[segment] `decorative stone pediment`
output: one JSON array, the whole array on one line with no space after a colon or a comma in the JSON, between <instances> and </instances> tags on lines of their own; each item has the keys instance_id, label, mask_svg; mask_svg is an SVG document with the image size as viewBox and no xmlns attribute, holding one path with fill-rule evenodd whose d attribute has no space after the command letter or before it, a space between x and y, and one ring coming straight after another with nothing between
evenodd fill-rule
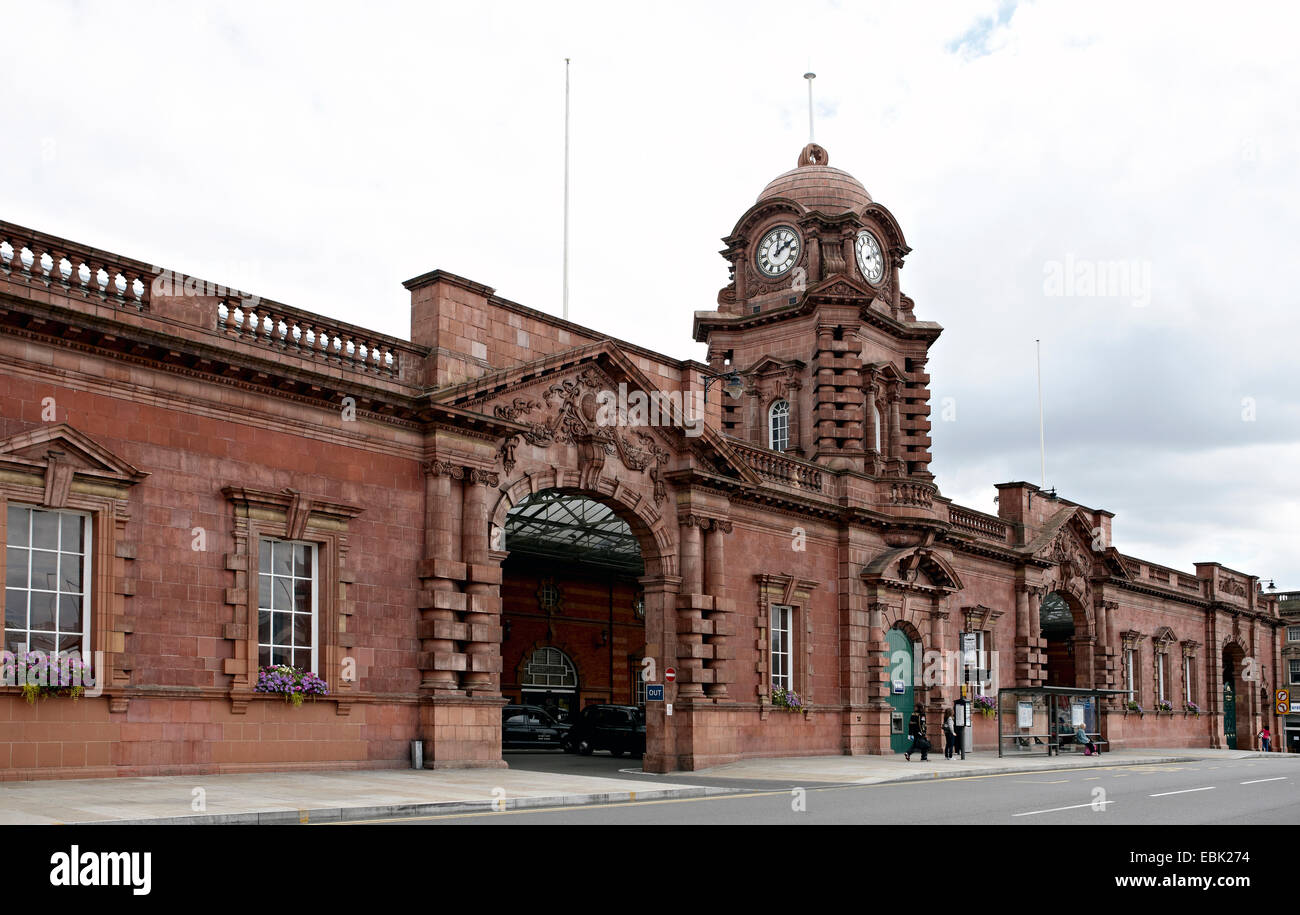
<instances>
[{"instance_id":1,"label":"decorative stone pediment","mask_svg":"<svg viewBox=\"0 0 1300 915\"><path fill-rule=\"evenodd\" d=\"M547 451L556 448L576 447L581 474L588 480L599 479L608 458L615 458L629 471L649 475L657 502L667 497L664 473L674 453L689 453L700 470L713 475L758 485L759 477L733 453L721 434L705 422L702 390L667 392L659 389L614 342L604 341L564 353L564 358L551 356L439 392L438 401L525 428L517 434L503 436L497 457L508 474L514 471L521 443Z\"/></svg>"},{"instance_id":2,"label":"decorative stone pediment","mask_svg":"<svg viewBox=\"0 0 1300 915\"><path fill-rule=\"evenodd\" d=\"M79 491L124 498L127 488L149 476L122 458L66 424L50 424L0 440L0 473L11 482L44 488L42 504L52 508L64 507L74 487Z\"/></svg>"},{"instance_id":3,"label":"decorative stone pediment","mask_svg":"<svg viewBox=\"0 0 1300 915\"><path fill-rule=\"evenodd\" d=\"M927 591L951 592L961 590L963 585L956 571L947 557L923 543L919 546L899 548L882 553L864 567L860 576L864 582L888 587Z\"/></svg>"}]
</instances>

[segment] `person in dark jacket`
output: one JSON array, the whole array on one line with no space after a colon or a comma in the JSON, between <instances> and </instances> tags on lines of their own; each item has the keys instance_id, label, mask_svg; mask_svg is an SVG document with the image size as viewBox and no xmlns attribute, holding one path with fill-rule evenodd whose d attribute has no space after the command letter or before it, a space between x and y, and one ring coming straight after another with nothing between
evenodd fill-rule
<instances>
[{"instance_id":1,"label":"person in dark jacket","mask_svg":"<svg viewBox=\"0 0 1300 915\"><path fill-rule=\"evenodd\" d=\"M954 756L956 732L955 729L955 721L952 710L946 711L943 723L943 729L945 745L945 757L951 760Z\"/></svg>"},{"instance_id":2,"label":"person in dark jacket","mask_svg":"<svg viewBox=\"0 0 1300 915\"><path fill-rule=\"evenodd\" d=\"M921 754L921 761L928 761L928 751L930 747L930 743L926 737L926 724L924 715L918 715L914 713L911 717L909 723L909 735L912 741L911 745L905 753L905 759L910 762L911 754L919 750Z\"/></svg>"}]
</instances>

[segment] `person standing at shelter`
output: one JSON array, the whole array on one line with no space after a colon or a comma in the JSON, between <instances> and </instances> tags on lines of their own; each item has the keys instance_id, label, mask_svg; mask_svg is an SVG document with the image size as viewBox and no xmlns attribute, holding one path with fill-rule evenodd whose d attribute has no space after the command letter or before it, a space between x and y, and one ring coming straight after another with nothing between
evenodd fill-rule
<instances>
[{"instance_id":1,"label":"person standing at shelter","mask_svg":"<svg viewBox=\"0 0 1300 915\"><path fill-rule=\"evenodd\" d=\"M950 709L945 712L943 724L943 729L945 744L945 758L952 759L954 755L956 733L955 726L955 721L952 710Z\"/></svg>"}]
</instances>

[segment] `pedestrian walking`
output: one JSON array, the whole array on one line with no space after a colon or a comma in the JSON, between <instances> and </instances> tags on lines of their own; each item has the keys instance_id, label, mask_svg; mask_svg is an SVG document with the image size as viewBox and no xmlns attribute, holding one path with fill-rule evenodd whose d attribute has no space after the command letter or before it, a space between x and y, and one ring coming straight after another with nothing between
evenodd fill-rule
<instances>
[{"instance_id":1,"label":"pedestrian walking","mask_svg":"<svg viewBox=\"0 0 1300 915\"><path fill-rule=\"evenodd\" d=\"M909 737L912 741L910 747L905 753L905 759L910 762L911 754L919 751L921 755L921 761L928 761L928 751L931 745L926 736L926 723L924 714L918 715L914 713L911 717L909 723Z\"/></svg>"},{"instance_id":2,"label":"pedestrian walking","mask_svg":"<svg viewBox=\"0 0 1300 915\"><path fill-rule=\"evenodd\" d=\"M1259 733L1258 736L1261 742L1263 752L1271 752L1270 748L1271 740L1271 733L1266 725Z\"/></svg>"},{"instance_id":3,"label":"pedestrian walking","mask_svg":"<svg viewBox=\"0 0 1300 915\"><path fill-rule=\"evenodd\" d=\"M943 724L943 728L945 743L945 758L952 759L954 756L956 733L955 726L955 720L951 710L946 710Z\"/></svg>"}]
</instances>

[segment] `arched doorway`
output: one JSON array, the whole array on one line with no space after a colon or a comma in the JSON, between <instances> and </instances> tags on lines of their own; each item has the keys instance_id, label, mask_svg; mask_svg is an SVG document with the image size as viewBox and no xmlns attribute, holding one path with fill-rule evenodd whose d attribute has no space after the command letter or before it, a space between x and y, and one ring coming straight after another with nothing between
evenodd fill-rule
<instances>
[{"instance_id":1,"label":"arched doorway","mask_svg":"<svg viewBox=\"0 0 1300 915\"><path fill-rule=\"evenodd\" d=\"M1238 749L1237 717L1237 701L1240 684L1237 674L1244 654L1238 646L1230 644L1224 647L1222 656L1223 706L1223 731L1226 748L1231 749Z\"/></svg>"},{"instance_id":2,"label":"arched doorway","mask_svg":"<svg viewBox=\"0 0 1300 915\"><path fill-rule=\"evenodd\" d=\"M1057 592L1052 592L1043 599L1040 610L1040 636L1047 641L1047 663L1045 685L1073 687L1077 685L1077 675L1074 651L1075 624L1073 611L1064 596Z\"/></svg>"},{"instance_id":3,"label":"arched doorway","mask_svg":"<svg viewBox=\"0 0 1300 915\"><path fill-rule=\"evenodd\" d=\"M562 719L574 720L582 708L592 705L636 705L639 697L640 660L645 650L645 601L639 580L646 573L639 540L629 524L610 505L582 493L547 488L510 507L504 520L506 558L502 564L502 693L507 699L560 710Z\"/></svg>"},{"instance_id":4,"label":"arched doorway","mask_svg":"<svg viewBox=\"0 0 1300 915\"><path fill-rule=\"evenodd\" d=\"M913 641L905 631L897 625L886 632L889 660L890 680L888 701L891 709L890 738L890 749L897 753L905 752L909 747L908 724L915 709L914 676L914 652Z\"/></svg>"},{"instance_id":5,"label":"arched doorway","mask_svg":"<svg viewBox=\"0 0 1300 915\"><path fill-rule=\"evenodd\" d=\"M578 709L579 681L576 667L570 657L559 649L551 646L535 648L524 663L520 678L521 703L528 705L536 705L545 708L562 721L569 720Z\"/></svg>"}]
</instances>

